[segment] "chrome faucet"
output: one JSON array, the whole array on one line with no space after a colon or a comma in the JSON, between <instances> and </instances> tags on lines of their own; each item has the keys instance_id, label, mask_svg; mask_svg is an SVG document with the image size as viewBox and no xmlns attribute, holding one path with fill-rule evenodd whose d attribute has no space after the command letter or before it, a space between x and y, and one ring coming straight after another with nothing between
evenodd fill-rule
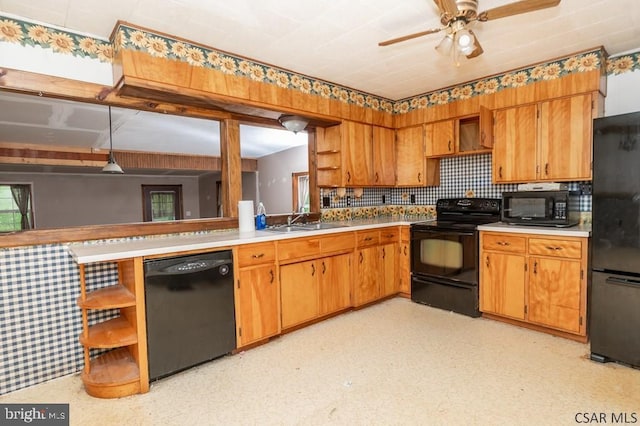
<instances>
[{"instance_id":1,"label":"chrome faucet","mask_svg":"<svg viewBox=\"0 0 640 426\"><path fill-rule=\"evenodd\" d=\"M308 213L301 213L297 215L295 213L293 214L288 216L287 219L287 226L291 226L293 223L302 218L306 218L308 215Z\"/></svg>"}]
</instances>

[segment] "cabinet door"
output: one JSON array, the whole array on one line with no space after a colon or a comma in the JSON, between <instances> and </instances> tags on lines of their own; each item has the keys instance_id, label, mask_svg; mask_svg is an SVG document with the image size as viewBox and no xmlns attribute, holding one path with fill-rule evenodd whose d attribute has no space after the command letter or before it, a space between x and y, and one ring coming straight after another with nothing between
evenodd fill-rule
<instances>
[{"instance_id":1,"label":"cabinet door","mask_svg":"<svg viewBox=\"0 0 640 426\"><path fill-rule=\"evenodd\" d=\"M343 174L345 185L352 187L358 187L370 185L371 181L372 161L371 143L372 133L372 126L349 121L343 121L342 126L342 138L343 168L344 166Z\"/></svg>"},{"instance_id":2,"label":"cabinet door","mask_svg":"<svg viewBox=\"0 0 640 426\"><path fill-rule=\"evenodd\" d=\"M398 244L387 244L381 246L378 248L379 252L380 266L381 267L380 276L381 281L380 286L380 296L382 297L398 293L399 291L398 262L397 250Z\"/></svg>"},{"instance_id":3,"label":"cabinet door","mask_svg":"<svg viewBox=\"0 0 640 426\"><path fill-rule=\"evenodd\" d=\"M525 256L490 252L483 252L481 256L480 275L480 311L525 320L525 281L526 277L525 266Z\"/></svg>"},{"instance_id":4,"label":"cabinet door","mask_svg":"<svg viewBox=\"0 0 640 426\"><path fill-rule=\"evenodd\" d=\"M537 122L537 105L527 105L519 107L510 108L496 111L495 114L493 160L493 183L512 182L520 182L536 180L537 136L536 126Z\"/></svg>"},{"instance_id":5,"label":"cabinet door","mask_svg":"<svg viewBox=\"0 0 640 426\"><path fill-rule=\"evenodd\" d=\"M396 145L395 145L397 169L396 184L400 186L425 186L426 182L426 173L424 147L424 133L423 126L416 126L399 129L396 132Z\"/></svg>"},{"instance_id":6,"label":"cabinet door","mask_svg":"<svg viewBox=\"0 0 640 426\"><path fill-rule=\"evenodd\" d=\"M576 260L552 259L533 256L529 258L530 270L528 293L529 302L528 307L528 321L571 332L579 333L581 324L580 306L581 294L581 262Z\"/></svg>"},{"instance_id":7,"label":"cabinet door","mask_svg":"<svg viewBox=\"0 0 640 426\"><path fill-rule=\"evenodd\" d=\"M426 156L429 157L449 155L456 153L456 143L455 120L447 120L439 122L430 123L425 126Z\"/></svg>"},{"instance_id":8,"label":"cabinet door","mask_svg":"<svg viewBox=\"0 0 640 426\"><path fill-rule=\"evenodd\" d=\"M395 130L377 126L373 126L372 145L373 168L372 185L391 186L395 185L396 178L395 173L396 168L395 155Z\"/></svg>"},{"instance_id":9,"label":"cabinet door","mask_svg":"<svg viewBox=\"0 0 640 426\"><path fill-rule=\"evenodd\" d=\"M279 311L277 284L275 273L275 265L269 264L257 267L240 269L236 296L238 331L238 347L278 334L280 330Z\"/></svg>"},{"instance_id":10,"label":"cabinet door","mask_svg":"<svg viewBox=\"0 0 640 426\"><path fill-rule=\"evenodd\" d=\"M591 180L592 144L592 96L588 94L553 100L542 103L540 109L540 180Z\"/></svg>"},{"instance_id":11,"label":"cabinet door","mask_svg":"<svg viewBox=\"0 0 640 426\"><path fill-rule=\"evenodd\" d=\"M350 297L351 273L350 262L351 254L340 255L328 257L318 260L318 266L320 270L320 288L319 286L320 299L319 314L324 315L344 309L350 306Z\"/></svg>"},{"instance_id":12,"label":"cabinet door","mask_svg":"<svg viewBox=\"0 0 640 426\"><path fill-rule=\"evenodd\" d=\"M407 242L403 242L399 244L398 256L399 256L398 262L399 280L400 278L399 287L399 291L404 294L409 295L411 291L411 286L410 281L411 277L410 270L410 244Z\"/></svg>"},{"instance_id":13,"label":"cabinet door","mask_svg":"<svg viewBox=\"0 0 640 426\"><path fill-rule=\"evenodd\" d=\"M354 305L359 306L377 300L380 294L379 283L379 273L378 262L379 258L378 251L378 246L373 246L358 250L357 255L357 275L354 288Z\"/></svg>"},{"instance_id":14,"label":"cabinet door","mask_svg":"<svg viewBox=\"0 0 640 426\"><path fill-rule=\"evenodd\" d=\"M315 260L280 266L281 304L282 329L306 322L317 317L319 312L318 305L318 269Z\"/></svg>"}]
</instances>

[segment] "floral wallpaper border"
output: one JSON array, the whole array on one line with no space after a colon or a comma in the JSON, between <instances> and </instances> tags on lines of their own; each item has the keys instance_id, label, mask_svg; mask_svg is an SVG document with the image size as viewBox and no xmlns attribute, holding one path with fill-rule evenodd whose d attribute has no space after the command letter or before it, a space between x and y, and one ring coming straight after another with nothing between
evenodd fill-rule
<instances>
[{"instance_id":1,"label":"floral wallpaper border","mask_svg":"<svg viewBox=\"0 0 640 426\"><path fill-rule=\"evenodd\" d=\"M0 15L0 42L18 43L24 46L37 46L52 50L56 53L97 59L103 62L112 62L116 49L128 49L147 52L152 56L184 61L191 65L209 68L231 75L241 76L281 87L376 110L399 114L487 94L495 93L508 88L519 87L541 81L557 79L572 73L590 71L604 67L609 76L640 70L640 51L607 59L603 50L599 49L459 85L395 101L337 85L321 80L225 53L197 44L181 41L126 25L119 24L116 30L113 44L107 41L43 25Z\"/></svg>"}]
</instances>

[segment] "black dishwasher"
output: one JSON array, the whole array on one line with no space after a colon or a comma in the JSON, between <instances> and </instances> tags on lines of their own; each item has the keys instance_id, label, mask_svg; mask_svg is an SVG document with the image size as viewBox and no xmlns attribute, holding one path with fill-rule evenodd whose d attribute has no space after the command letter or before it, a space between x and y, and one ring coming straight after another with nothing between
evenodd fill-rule
<instances>
[{"instance_id":1,"label":"black dishwasher","mask_svg":"<svg viewBox=\"0 0 640 426\"><path fill-rule=\"evenodd\" d=\"M145 294L149 373L150 380L158 379L229 353L236 348L232 251L217 252L144 261L145 281Z\"/></svg>"}]
</instances>

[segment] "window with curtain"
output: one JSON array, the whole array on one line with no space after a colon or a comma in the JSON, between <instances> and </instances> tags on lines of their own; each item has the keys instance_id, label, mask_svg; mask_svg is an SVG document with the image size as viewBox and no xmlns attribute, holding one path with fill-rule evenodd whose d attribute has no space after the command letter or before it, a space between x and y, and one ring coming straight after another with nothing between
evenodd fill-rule
<instances>
[{"instance_id":1,"label":"window with curtain","mask_svg":"<svg viewBox=\"0 0 640 426\"><path fill-rule=\"evenodd\" d=\"M0 232L8 232L24 230L28 230L33 228L32 196L31 184L0 184Z\"/></svg>"},{"instance_id":2,"label":"window with curtain","mask_svg":"<svg viewBox=\"0 0 640 426\"><path fill-rule=\"evenodd\" d=\"M308 172L299 172L297 173L292 173L292 178L293 212L310 212L309 180Z\"/></svg>"}]
</instances>

